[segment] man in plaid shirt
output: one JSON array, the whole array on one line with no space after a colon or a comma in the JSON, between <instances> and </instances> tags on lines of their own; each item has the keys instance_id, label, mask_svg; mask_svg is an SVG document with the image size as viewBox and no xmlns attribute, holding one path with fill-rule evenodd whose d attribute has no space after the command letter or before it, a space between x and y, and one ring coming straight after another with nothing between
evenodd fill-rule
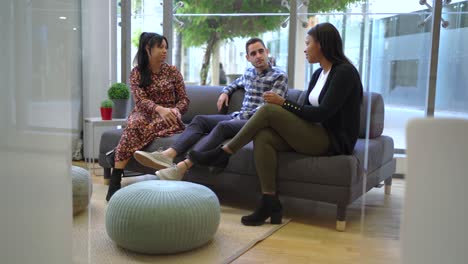
<instances>
[{"instance_id":1,"label":"man in plaid shirt","mask_svg":"<svg viewBox=\"0 0 468 264\"><path fill-rule=\"evenodd\" d=\"M240 110L231 114L233 118L244 120L249 119L258 109L264 102L263 97L263 93L268 91L276 93L283 97L285 97L287 93L287 76L283 71L275 67L269 67L259 73L256 68L248 68L245 73L228 86L223 89L223 93L229 96L236 90L241 88L245 90L244 100ZM227 103L229 97L222 96L218 101L223 100ZM254 66L256 65L252 62Z\"/></svg>"},{"instance_id":2,"label":"man in plaid shirt","mask_svg":"<svg viewBox=\"0 0 468 264\"><path fill-rule=\"evenodd\" d=\"M223 143L226 139L234 137L248 120L264 103L263 95L270 93L275 93L285 98L287 94L288 85L287 87L288 78L285 72L278 68L270 66L268 55L268 50L261 39L257 38L252 38L246 42L246 59L252 64L253 68L248 68L244 74L222 90L222 92L217 102L217 106L219 111L225 106L229 106L229 96L238 89L244 89L245 93L243 103L240 110L229 115L199 115L194 117L192 121L171 147L163 151L158 151L151 153L140 151L136 151L134 155L137 161L146 166L156 169L156 174L160 179L169 180L181 180L186 171L193 165L192 161L188 158L176 165L173 163L173 159L181 153L185 153L195 144L201 139L203 141L196 146L195 150L202 151L212 149ZM207 134L206 138L201 138Z\"/></svg>"}]
</instances>

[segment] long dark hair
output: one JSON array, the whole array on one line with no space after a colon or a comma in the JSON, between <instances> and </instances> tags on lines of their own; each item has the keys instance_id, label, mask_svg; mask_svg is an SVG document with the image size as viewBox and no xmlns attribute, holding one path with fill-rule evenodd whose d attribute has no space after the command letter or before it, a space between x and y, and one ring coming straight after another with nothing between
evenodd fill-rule
<instances>
[{"instance_id":1,"label":"long dark hair","mask_svg":"<svg viewBox=\"0 0 468 264\"><path fill-rule=\"evenodd\" d=\"M314 40L319 42L321 47L322 52L325 58L333 64L347 63L351 64L350 60L344 55L343 48L343 44L342 39L338 31L335 26L330 23L321 23L316 25L309 30L307 34L311 36Z\"/></svg>"},{"instance_id":2,"label":"long dark hair","mask_svg":"<svg viewBox=\"0 0 468 264\"><path fill-rule=\"evenodd\" d=\"M147 47L150 51L156 44L159 48L162 44L164 39L166 43L168 49L168 40L163 36L156 33L143 32L140 36L138 50L135 58L137 63L140 74L140 81L139 85L141 88L145 88L149 86L152 82L151 77L151 71L149 63L149 57L147 53Z\"/></svg>"}]
</instances>

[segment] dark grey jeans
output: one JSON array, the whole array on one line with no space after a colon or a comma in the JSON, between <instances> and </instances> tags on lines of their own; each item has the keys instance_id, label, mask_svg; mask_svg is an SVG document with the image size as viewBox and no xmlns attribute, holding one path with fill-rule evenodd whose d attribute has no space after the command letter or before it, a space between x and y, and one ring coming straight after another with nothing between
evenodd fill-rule
<instances>
[{"instance_id":1,"label":"dark grey jeans","mask_svg":"<svg viewBox=\"0 0 468 264\"><path fill-rule=\"evenodd\" d=\"M185 153L195 144L201 139L200 143L196 146L195 150L200 151L206 151L215 148L221 144L227 139L234 137L241 129L248 120L242 120L234 119L229 115L198 115L193 118L191 122L173 145L172 148L176 150L178 156Z\"/></svg>"}]
</instances>

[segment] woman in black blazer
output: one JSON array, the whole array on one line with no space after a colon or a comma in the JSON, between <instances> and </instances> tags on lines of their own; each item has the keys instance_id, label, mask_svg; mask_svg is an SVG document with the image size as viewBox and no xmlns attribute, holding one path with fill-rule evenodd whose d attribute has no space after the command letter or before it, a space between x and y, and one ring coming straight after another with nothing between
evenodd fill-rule
<instances>
[{"instance_id":1,"label":"woman in black blazer","mask_svg":"<svg viewBox=\"0 0 468 264\"><path fill-rule=\"evenodd\" d=\"M203 152L191 151L189 155L195 164L222 167L226 166L230 156L252 140L254 141L254 155L257 173L260 180L263 195L257 208L253 214L241 217L242 223L246 225L261 225L269 217L272 224L280 224L282 217L282 207L277 195L276 182L277 152L292 151L313 156L352 154L355 145L358 137L360 120L360 107L363 91L359 73L343 53L342 40L336 28L331 23L321 23L310 29L306 37L306 48L304 52L309 63L319 63L321 67L315 71L309 84L305 102L301 105L283 98L273 93L266 92L263 97L266 102L244 126L236 136L228 143L215 149Z\"/></svg>"}]
</instances>

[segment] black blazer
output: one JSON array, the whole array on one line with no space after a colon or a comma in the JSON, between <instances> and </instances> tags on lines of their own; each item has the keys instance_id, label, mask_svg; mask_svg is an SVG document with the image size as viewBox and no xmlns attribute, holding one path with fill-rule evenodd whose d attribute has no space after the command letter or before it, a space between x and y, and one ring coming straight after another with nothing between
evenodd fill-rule
<instances>
[{"instance_id":1,"label":"black blazer","mask_svg":"<svg viewBox=\"0 0 468 264\"><path fill-rule=\"evenodd\" d=\"M323 88L319 96L319 106L317 107L311 105L308 99L309 95L316 83L323 68L321 68L315 71L309 84L306 98L302 106L296 103L288 100L283 104L283 108L287 109L300 117L308 121L321 124L327 131L330 138L330 144L329 155L339 155L343 154L348 155L352 154L359 134L360 120L360 107L362 100L363 89L359 74L355 67L350 64L344 63L342 64L334 64L331 69Z\"/></svg>"}]
</instances>

